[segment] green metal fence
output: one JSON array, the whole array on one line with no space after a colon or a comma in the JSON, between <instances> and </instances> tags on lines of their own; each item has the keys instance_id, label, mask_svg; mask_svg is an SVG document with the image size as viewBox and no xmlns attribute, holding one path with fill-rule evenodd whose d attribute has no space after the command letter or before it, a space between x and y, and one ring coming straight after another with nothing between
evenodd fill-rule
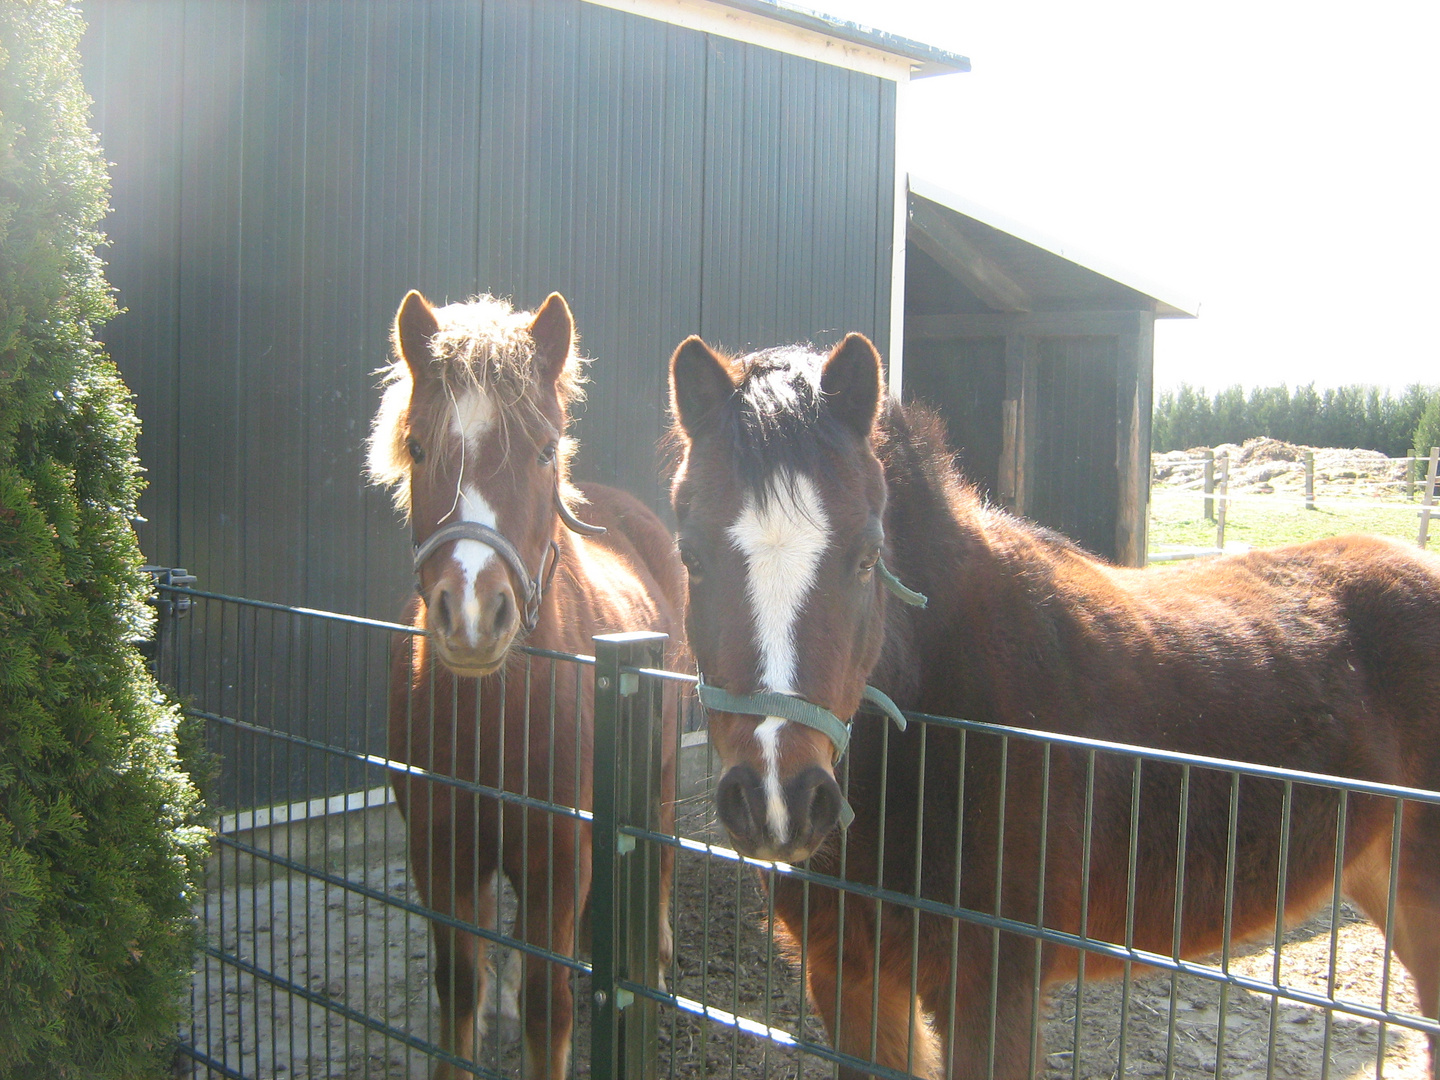
<instances>
[{"instance_id":1,"label":"green metal fence","mask_svg":"<svg viewBox=\"0 0 1440 1080\"><path fill-rule=\"evenodd\" d=\"M789 943L776 939L769 882L780 874L813 889L840 890L851 918L943 919L1026 940L1033 949L1076 949L1079 978L1027 1003L1035 1075L1049 1078L1135 1075L1265 1077L1426 1076L1426 1038L1440 1028L1419 1013L1406 972L1390 958L1391 939L1342 903L1339 856L1318 918L1294 928L1277 912L1272 935L1285 946L1229 946L1202 962L1153 951L1048 924L1043 902L1032 920L961 907L914 890L843 880L847 837L838 854L841 875L747 860L729 848L708 806L705 745L682 739L682 788L675 832L657 827L663 708L689 698L690 677L660 670L663 637L643 633L596 638L594 657L527 652L524 680L579 700L593 675L594 799L589 809L551 802L544 777L491 785L430 773L425 782L502 806L502 813L544 812L554 828L591 826L590 952L555 953L521 931L514 896L483 926L447 915L409 871L406 835L389 786L417 769L385 755L386 656L414 634L408 627L161 586L189 615L166 623L156 665L192 714L204 718L221 769L215 792L222 811L202 917L206 933L181 1046L199 1077L423 1077L444 1061L484 1078L521 1075L509 992L521 953L570 971L578 1018L569 1074L596 1077L826 1077L843 1067L862 1075L905 1076L834 1049L801 987L814 948L805 929ZM1284 800L1279 875L1283 893L1292 812L1302 792L1325 791L1339 853L1352 799L1385 799L1398 823L1408 804L1440 805L1438 794L917 714L922 756L930 739L959 739L962 756L986 743L1008 770L1038 768L1045 815L1052 769L1064 754L1081 765L1086 811L1094 809L1101 763L1125 763L1132 832L1149 770L1176 770L1185 793L1201 782L1229 784L1229 819L1207 824L1228 834L1225 905L1233 902L1235 836L1247 825L1242 794L1256 783L1279 785ZM431 968L435 924L444 932L481 937L497 947L487 1036L467 1059L443 1049ZM661 972L660 851L675 851L675 883L667 915L675 931L674 954ZM1125 888L1130 912L1146 902L1132 869L1128 881L1090 881L1091 817L1079 844L1086 888ZM904 979L922 962L949 963L954 981L965 956L923 957L904 957ZM1099 960L1119 961L1123 977L1103 983L1085 974ZM1180 860L1191 829L1188 793L1180 800ZM891 811L924 791L885 792ZM512 892L546 885L512 882ZM871 964L895 964L877 951Z\"/></svg>"}]
</instances>

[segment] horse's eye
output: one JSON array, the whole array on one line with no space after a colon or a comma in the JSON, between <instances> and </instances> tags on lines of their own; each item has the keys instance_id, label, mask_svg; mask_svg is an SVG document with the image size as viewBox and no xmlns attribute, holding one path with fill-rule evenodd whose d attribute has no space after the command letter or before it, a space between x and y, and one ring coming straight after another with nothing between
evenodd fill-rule
<instances>
[{"instance_id":1,"label":"horse's eye","mask_svg":"<svg viewBox=\"0 0 1440 1080\"><path fill-rule=\"evenodd\" d=\"M880 556L879 550L875 549L862 556L857 567L857 573L863 579L868 580L878 563Z\"/></svg>"},{"instance_id":2,"label":"horse's eye","mask_svg":"<svg viewBox=\"0 0 1440 1080\"><path fill-rule=\"evenodd\" d=\"M552 442L546 445L542 450L539 456L539 463L543 466L547 466L553 463L555 459L557 451L557 444Z\"/></svg>"},{"instance_id":3,"label":"horse's eye","mask_svg":"<svg viewBox=\"0 0 1440 1080\"><path fill-rule=\"evenodd\" d=\"M424 449L418 440L413 435L407 439L407 449L414 463L418 464L424 461L425 457L425 453Z\"/></svg>"},{"instance_id":4,"label":"horse's eye","mask_svg":"<svg viewBox=\"0 0 1440 1080\"><path fill-rule=\"evenodd\" d=\"M702 563L692 548L682 545L679 549L680 558L692 581L700 580L702 576Z\"/></svg>"}]
</instances>

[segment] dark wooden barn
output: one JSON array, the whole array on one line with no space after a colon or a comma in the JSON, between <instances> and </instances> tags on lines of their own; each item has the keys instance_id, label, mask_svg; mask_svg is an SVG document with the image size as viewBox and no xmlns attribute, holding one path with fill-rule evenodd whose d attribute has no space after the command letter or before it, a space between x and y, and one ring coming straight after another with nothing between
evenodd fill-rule
<instances>
[{"instance_id":1,"label":"dark wooden barn","mask_svg":"<svg viewBox=\"0 0 1440 1080\"><path fill-rule=\"evenodd\" d=\"M1149 498L1154 320L1193 316L1195 306L1119 273L913 176L909 184L902 386L905 397L930 401L944 416L964 470L992 499L1071 537L1095 553L1125 565L1145 565Z\"/></svg>"},{"instance_id":2,"label":"dark wooden barn","mask_svg":"<svg viewBox=\"0 0 1440 1080\"><path fill-rule=\"evenodd\" d=\"M440 302L489 291L533 308L554 288L571 300L593 381L579 425L579 475L620 483L660 506L666 359L690 332L732 349L806 339L824 344L855 328L889 343L905 224L895 147L896 87L913 76L967 70L965 58L761 0L602 3L567 0L303 3L290 0L90 0L84 50L96 121L114 175L108 273L127 312L104 335L138 401L149 480L140 539L150 561L188 567L211 590L392 618L408 590L407 538L385 496L362 480L363 445L397 301L413 286Z\"/></svg>"}]
</instances>

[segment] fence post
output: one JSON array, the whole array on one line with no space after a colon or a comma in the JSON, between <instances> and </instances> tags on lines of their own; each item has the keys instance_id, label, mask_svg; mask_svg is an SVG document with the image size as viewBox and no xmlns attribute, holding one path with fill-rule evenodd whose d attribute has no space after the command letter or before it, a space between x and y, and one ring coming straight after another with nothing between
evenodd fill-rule
<instances>
[{"instance_id":1,"label":"fence post","mask_svg":"<svg viewBox=\"0 0 1440 1080\"><path fill-rule=\"evenodd\" d=\"M1215 455L1213 449L1208 449L1201 452L1204 459L1203 474L1203 480L1205 497L1203 506L1205 521L1215 521L1215 505L1213 495L1215 484Z\"/></svg>"},{"instance_id":2,"label":"fence post","mask_svg":"<svg viewBox=\"0 0 1440 1080\"><path fill-rule=\"evenodd\" d=\"M1223 552L1225 543L1224 538L1228 505L1228 481L1229 459L1228 452L1220 455L1218 459L1220 467L1219 492L1219 504L1215 518L1217 522L1217 531L1216 548Z\"/></svg>"},{"instance_id":3,"label":"fence post","mask_svg":"<svg viewBox=\"0 0 1440 1080\"><path fill-rule=\"evenodd\" d=\"M1315 510L1314 491L1314 451L1307 449L1304 453L1304 475L1305 509L1310 510Z\"/></svg>"},{"instance_id":4,"label":"fence post","mask_svg":"<svg viewBox=\"0 0 1440 1080\"><path fill-rule=\"evenodd\" d=\"M1440 469L1440 447L1432 447L1430 451L1428 475L1424 484L1417 545L1423 549L1427 547L1429 522L1437 495L1437 482L1440 478L1436 471Z\"/></svg>"},{"instance_id":5,"label":"fence post","mask_svg":"<svg viewBox=\"0 0 1440 1080\"><path fill-rule=\"evenodd\" d=\"M656 830L660 786L662 689L658 681L625 669L663 666L665 634L637 632L595 636L594 743L591 916L592 996L591 1075L596 1080L653 1080L657 1073L658 1005L621 984L654 986L659 970L660 860L656 844L638 841L629 829Z\"/></svg>"},{"instance_id":6,"label":"fence post","mask_svg":"<svg viewBox=\"0 0 1440 1080\"><path fill-rule=\"evenodd\" d=\"M185 617L191 609L191 598L184 593L175 593L172 589L195 589L198 580L185 569L145 565L140 568L152 578L153 591L147 600L156 610L152 639L135 641L142 656L148 661L151 672L158 680L172 686L176 685L174 654L174 636L177 631L176 620Z\"/></svg>"},{"instance_id":7,"label":"fence post","mask_svg":"<svg viewBox=\"0 0 1440 1080\"><path fill-rule=\"evenodd\" d=\"M1405 495L1408 501L1414 497L1416 480L1418 475L1418 466L1419 452L1417 448L1410 448L1408 451L1405 478Z\"/></svg>"}]
</instances>

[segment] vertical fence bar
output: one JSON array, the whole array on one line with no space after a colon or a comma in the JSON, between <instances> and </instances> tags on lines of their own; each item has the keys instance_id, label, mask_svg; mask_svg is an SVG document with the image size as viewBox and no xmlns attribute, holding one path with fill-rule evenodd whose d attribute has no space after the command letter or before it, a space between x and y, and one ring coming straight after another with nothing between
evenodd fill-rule
<instances>
[{"instance_id":1,"label":"vertical fence bar","mask_svg":"<svg viewBox=\"0 0 1440 1080\"><path fill-rule=\"evenodd\" d=\"M1305 510L1315 510L1314 489L1315 472L1314 463L1314 451L1307 449L1304 453L1304 486Z\"/></svg>"},{"instance_id":2,"label":"vertical fence bar","mask_svg":"<svg viewBox=\"0 0 1440 1080\"><path fill-rule=\"evenodd\" d=\"M1416 545L1423 549L1427 547L1429 523L1437 495L1437 481L1440 481L1440 447L1431 447L1427 475L1423 489L1422 507L1420 511L1420 521Z\"/></svg>"},{"instance_id":3,"label":"vertical fence bar","mask_svg":"<svg viewBox=\"0 0 1440 1080\"><path fill-rule=\"evenodd\" d=\"M1185 897L1191 775L1191 764L1182 764L1177 828L1176 885L1172 917L1172 958L1177 961L1181 958L1183 938L1183 921ZM1175 1068L1176 1024L1179 987L1179 972L1171 971L1165 1059L1165 1080L1173 1080Z\"/></svg>"},{"instance_id":4,"label":"vertical fence bar","mask_svg":"<svg viewBox=\"0 0 1440 1080\"><path fill-rule=\"evenodd\" d=\"M1216 537L1216 547L1223 552L1225 541L1225 531L1228 506L1228 487L1229 457L1226 453L1219 456L1219 493L1218 506L1215 517L1217 524Z\"/></svg>"},{"instance_id":5,"label":"vertical fence bar","mask_svg":"<svg viewBox=\"0 0 1440 1080\"><path fill-rule=\"evenodd\" d=\"M636 844L633 837L620 832L622 824L654 831L659 823L652 793L659 790L662 690L658 682L621 670L630 667L661 667L666 635L644 632L599 636L594 639L597 662L595 680L594 789L592 835L592 995L591 1076L599 1080L653 1080L657 1072L658 1006L648 998L636 998L618 985L621 980L654 983L658 973L658 935L660 854L654 843Z\"/></svg>"},{"instance_id":6,"label":"vertical fence bar","mask_svg":"<svg viewBox=\"0 0 1440 1080\"><path fill-rule=\"evenodd\" d=\"M1127 951L1134 948L1135 913L1138 885L1140 809L1143 760L1136 756L1131 766L1131 796L1127 866L1124 942ZM1122 988L1117 1071L1121 1077L1125 1074L1129 1035L1129 1023L1132 997L1133 963L1127 958L1122 964Z\"/></svg>"},{"instance_id":7,"label":"vertical fence bar","mask_svg":"<svg viewBox=\"0 0 1440 1080\"><path fill-rule=\"evenodd\" d=\"M1215 487L1215 455L1213 450L1207 449L1202 454L1204 461L1203 469L1204 511L1205 521L1215 521L1215 502L1213 498Z\"/></svg>"},{"instance_id":8,"label":"vertical fence bar","mask_svg":"<svg viewBox=\"0 0 1440 1080\"><path fill-rule=\"evenodd\" d=\"M1419 450L1413 447L1408 450L1406 463L1404 489L1407 501L1414 498L1415 482L1418 476L1418 466Z\"/></svg>"},{"instance_id":9,"label":"vertical fence bar","mask_svg":"<svg viewBox=\"0 0 1440 1080\"><path fill-rule=\"evenodd\" d=\"M1266 1061L1266 1080L1273 1080L1278 1039L1279 1007L1279 990L1282 972L1286 900L1288 893L1288 881L1291 819L1293 807L1293 782L1288 780L1284 782L1281 817L1279 861L1277 871L1277 885L1271 982L1275 991L1271 998Z\"/></svg>"}]
</instances>

